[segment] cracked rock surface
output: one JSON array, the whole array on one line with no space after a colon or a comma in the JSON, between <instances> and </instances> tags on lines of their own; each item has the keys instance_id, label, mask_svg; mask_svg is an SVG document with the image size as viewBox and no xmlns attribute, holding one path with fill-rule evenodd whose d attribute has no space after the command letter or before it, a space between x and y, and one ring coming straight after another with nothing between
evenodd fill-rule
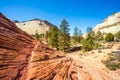
<instances>
[{"instance_id":1,"label":"cracked rock surface","mask_svg":"<svg viewBox=\"0 0 120 80\"><path fill-rule=\"evenodd\" d=\"M60 52L58 52L50 48L46 45L45 45L41 42L36 41L23 31L16 27L14 23L13 23L3 15L0 12L0 80L113 80L107 73L102 70L99 69L90 63L86 61L80 60L75 58L69 57L64 56L64 54Z\"/></svg>"}]
</instances>

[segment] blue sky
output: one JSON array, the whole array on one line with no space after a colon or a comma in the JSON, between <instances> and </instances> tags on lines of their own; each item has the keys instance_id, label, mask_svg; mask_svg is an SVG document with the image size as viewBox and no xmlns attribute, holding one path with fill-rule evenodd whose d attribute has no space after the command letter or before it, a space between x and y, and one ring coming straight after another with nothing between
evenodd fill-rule
<instances>
[{"instance_id":1,"label":"blue sky","mask_svg":"<svg viewBox=\"0 0 120 80\"><path fill-rule=\"evenodd\" d=\"M62 20L63 19L65 18L68 22L70 26L70 32L72 35L75 26L76 26L80 29L81 29L83 33L86 32L86 26L95 27L95 25L99 23L105 18L111 14L115 12L119 12L120 10L120 0L0 0L0 12L1 12L10 19L13 20L23 21L28 20L35 18L39 18L43 20L47 20L52 23L58 26L58 28Z\"/></svg>"}]
</instances>

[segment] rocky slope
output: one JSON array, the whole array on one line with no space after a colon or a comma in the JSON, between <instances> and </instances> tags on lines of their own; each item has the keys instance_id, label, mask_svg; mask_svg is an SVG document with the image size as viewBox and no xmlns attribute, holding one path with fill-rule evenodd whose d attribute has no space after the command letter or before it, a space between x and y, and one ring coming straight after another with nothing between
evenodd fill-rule
<instances>
[{"instance_id":1,"label":"rocky slope","mask_svg":"<svg viewBox=\"0 0 120 80\"><path fill-rule=\"evenodd\" d=\"M86 61L81 61L78 59L70 57L66 57L60 52L55 51L42 43L33 39L28 35L24 32L15 26L15 24L13 23L4 16L1 13L0 15L0 80L67 80L65 79L72 80L113 80L107 73L88 62Z\"/></svg>"},{"instance_id":2,"label":"rocky slope","mask_svg":"<svg viewBox=\"0 0 120 80\"><path fill-rule=\"evenodd\" d=\"M106 33L110 33L110 32L114 34L115 33L119 31L120 31L120 12L116 12L118 13L115 13L109 16L105 19L104 20L103 22L97 25L96 26L94 29L95 32L100 31Z\"/></svg>"},{"instance_id":3,"label":"rocky slope","mask_svg":"<svg viewBox=\"0 0 120 80\"><path fill-rule=\"evenodd\" d=\"M24 31L31 35L34 35L36 32L37 30L38 34L43 34L47 32L45 31L48 31L51 26L52 28L53 24L52 24L47 21L38 19L34 19L32 20L20 22L16 21L13 21L16 25L18 27Z\"/></svg>"},{"instance_id":4,"label":"rocky slope","mask_svg":"<svg viewBox=\"0 0 120 80\"><path fill-rule=\"evenodd\" d=\"M15 26L15 24L13 23L0 13L0 80L14 80L18 79L23 75L22 72L25 68L27 66L30 54L33 48L36 43L35 40L34 40L27 34Z\"/></svg>"}]
</instances>

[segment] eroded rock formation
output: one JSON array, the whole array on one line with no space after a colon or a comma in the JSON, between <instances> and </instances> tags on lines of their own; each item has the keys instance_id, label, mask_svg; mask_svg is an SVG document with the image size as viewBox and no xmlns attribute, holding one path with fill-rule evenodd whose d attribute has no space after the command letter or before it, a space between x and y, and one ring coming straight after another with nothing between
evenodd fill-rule
<instances>
[{"instance_id":1,"label":"eroded rock formation","mask_svg":"<svg viewBox=\"0 0 120 80\"><path fill-rule=\"evenodd\" d=\"M24 31L31 35L35 35L36 33L41 34L45 34L47 30L48 32L49 28L53 26L54 25L49 22L44 20L36 19L32 19L34 20L22 21L24 22L19 22L15 20L16 21L13 21L16 25L18 27Z\"/></svg>"},{"instance_id":2,"label":"eroded rock formation","mask_svg":"<svg viewBox=\"0 0 120 80\"><path fill-rule=\"evenodd\" d=\"M94 29L93 29L95 32L100 31L103 33L113 33L114 34L120 31L120 12L117 12L113 14L104 19L100 24L96 25Z\"/></svg>"},{"instance_id":3,"label":"eroded rock formation","mask_svg":"<svg viewBox=\"0 0 120 80\"><path fill-rule=\"evenodd\" d=\"M15 26L15 24L13 23L0 13L0 80L14 80L19 79L22 75L22 71L24 70L28 63L29 57L32 54L30 54L32 50L36 43L35 40L34 40L27 34Z\"/></svg>"},{"instance_id":4,"label":"eroded rock formation","mask_svg":"<svg viewBox=\"0 0 120 80\"><path fill-rule=\"evenodd\" d=\"M0 80L114 80L102 70L99 70L98 68L91 64L86 61L81 61L74 58L66 57L60 52L55 51L42 43L37 41L32 38L27 34L15 26L15 24L13 23L4 16L1 13L0 16Z\"/></svg>"}]
</instances>

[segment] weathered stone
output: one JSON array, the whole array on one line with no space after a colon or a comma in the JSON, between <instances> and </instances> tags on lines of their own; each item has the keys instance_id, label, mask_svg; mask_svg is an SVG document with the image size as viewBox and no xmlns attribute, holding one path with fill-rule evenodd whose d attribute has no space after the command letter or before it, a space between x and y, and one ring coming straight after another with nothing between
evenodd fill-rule
<instances>
[{"instance_id":1,"label":"weathered stone","mask_svg":"<svg viewBox=\"0 0 120 80\"><path fill-rule=\"evenodd\" d=\"M65 57L63 53L57 52L40 42L35 40L23 31L16 27L14 23L13 23L4 16L1 13L0 16L0 80L68 80L66 79L73 80L114 80L108 76L104 71L98 69L94 66L86 61L85 62L79 61L79 60L67 57Z\"/></svg>"}]
</instances>

